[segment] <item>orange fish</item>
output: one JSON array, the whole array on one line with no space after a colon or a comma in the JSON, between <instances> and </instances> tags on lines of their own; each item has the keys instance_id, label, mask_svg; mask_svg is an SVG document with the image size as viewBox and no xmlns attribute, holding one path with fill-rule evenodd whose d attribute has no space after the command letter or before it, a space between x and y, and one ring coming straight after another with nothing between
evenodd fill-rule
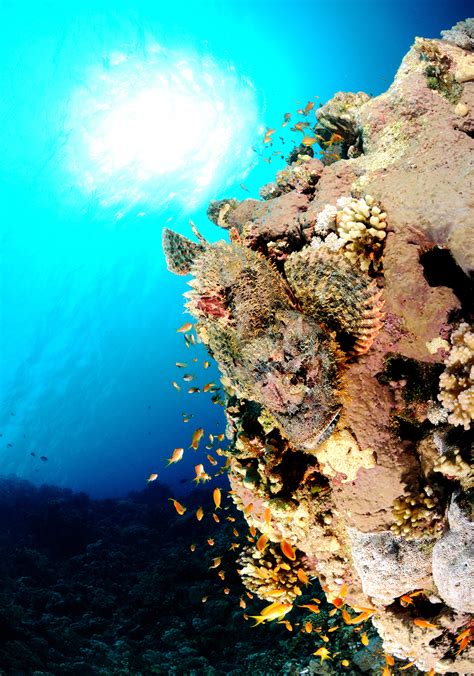
<instances>
[{"instance_id":1,"label":"orange fish","mask_svg":"<svg viewBox=\"0 0 474 676\"><path fill-rule=\"evenodd\" d=\"M194 450L197 450L204 433L204 429L202 428L198 428L193 434L191 446Z\"/></svg>"},{"instance_id":2,"label":"orange fish","mask_svg":"<svg viewBox=\"0 0 474 676\"><path fill-rule=\"evenodd\" d=\"M264 534L262 534L258 539L256 544L258 551L263 552L268 541L268 537Z\"/></svg>"},{"instance_id":3,"label":"orange fish","mask_svg":"<svg viewBox=\"0 0 474 676\"><path fill-rule=\"evenodd\" d=\"M203 464L199 464L195 466L195 471L196 475L193 481L196 482L196 486L201 481L203 482L211 480L211 477L205 472Z\"/></svg>"},{"instance_id":4,"label":"orange fish","mask_svg":"<svg viewBox=\"0 0 474 676\"><path fill-rule=\"evenodd\" d=\"M194 380L195 376L191 374L186 374L184 375L183 376L183 380L187 382Z\"/></svg>"},{"instance_id":5,"label":"orange fish","mask_svg":"<svg viewBox=\"0 0 474 676\"><path fill-rule=\"evenodd\" d=\"M184 448L175 448L173 451L171 458L168 459L168 465L175 463L181 460L183 456L184 452Z\"/></svg>"},{"instance_id":6,"label":"orange fish","mask_svg":"<svg viewBox=\"0 0 474 676\"><path fill-rule=\"evenodd\" d=\"M213 562L209 568L210 569L216 568L220 566L221 562L221 557L215 557L213 560Z\"/></svg>"},{"instance_id":7,"label":"orange fish","mask_svg":"<svg viewBox=\"0 0 474 676\"><path fill-rule=\"evenodd\" d=\"M247 515L251 513L253 510L254 506L251 502L251 504L249 504L245 507L244 512Z\"/></svg>"},{"instance_id":8,"label":"orange fish","mask_svg":"<svg viewBox=\"0 0 474 676\"><path fill-rule=\"evenodd\" d=\"M193 324L190 322L185 322L181 327L177 329L177 332L182 333L186 333L190 331L193 327Z\"/></svg>"},{"instance_id":9,"label":"orange fish","mask_svg":"<svg viewBox=\"0 0 474 676\"><path fill-rule=\"evenodd\" d=\"M305 136L302 141L302 144L306 146L310 146L314 145L315 142L316 144L317 139L314 137L309 136Z\"/></svg>"},{"instance_id":10,"label":"orange fish","mask_svg":"<svg viewBox=\"0 0 474 676\"><path fill-rule=\"evenodd\" d=\"M213 513L212 515L215 522L218 523L220 522L220 520L217 514Z\"/></svg>"},{"instance_id":11,"label":"orange fish","mask_svg":"<svg viewBox=\"0 0 474 676\"><path fill-rule=\"evenodd\" d=\"M230 589L228 588L224 588L224 594L229 595L230 593Z\"/></svg>"},{"instance_id":12,"label":"orange fish","mask_svg":"<svg viewBox=\"0 0 474 676\"><path fill-rule=\"evenodd\" d=\"M234 551L241 546L240 545L239 543L231 543L230 548L229 546L229 551Z\"/></svg>"},{"instance_id":13,"label":"orange fish","mask_svg":"<svg viewBox=\"0 0 474 676\"><path fill-rule=\"evenodd\" d=\"M196 546L194 543L190 545L190 549L192 553L193 552L196 550Z\"/></svg>"},{"instance_id":14,"label":"orange fish","mask_svg":"<svg viewBox=\"0 0 474 676\"><path fill-rule=\"evenodd\" d=\"M208 545L210 546L214 546L215 542L212 538L209 538L207 541Z\"/></svg>"},{"instance_id":15,"label":"orange fish","mask_svg":"<svg viewBox=\"0 0 474 676\"><path fill-rule=\"evenodd\" d=\"M223 441L225 437L225 435L226 434L222 433L218 435L217 436L217 440L219 441Z\"/></svg>"},{"instance_id":16,"label":"orange fish","mask_svg":"<svg viewBox=\"0 0 474 676\"><path fill-rule=\"evenodd\" d=\"M399 667L400 671L406 670L407 669L415 665L415 661L411 661L413 662L408 663L402 667Z\"/></svg>"},{"instance_id":17,"label":"orange fish","mask_svg":"<svg viewBox=\"0 0 474 676\"><path fill-rule=\"evenodd\" d=\"M385 655L385 660L387 665L389 666L393 666L394 664L394 659L392 655L386 654Z\"/></svg>"},{"instance_id":18,"label":"orange fish","mask_svg":"<svg viewBox=\"0 0 474 676\"><path fill-rule=\"evenodd\" d=\"M312 624L310 621L306 621L304 627L306 633L311 633L312 631Z\"/></svg>"},{"instance_id":19,"label":"orange fish","mask_svg":"<svg viewBox=\"0 0 474 676\"><path fill-rule=\"evenodd\" d=\"M304 132L304 129L309 126L309 123L307 122L299 121L290 129L293 131L297 131Z\"/></svg>"},{"instance_id":20,"label":"orange fish","mask_svg":"<svg viewBox=\"0 0 474 676\"><path fill-rule=\"evenodd\" d=\"M414 603L412 599L409 595L403 595L400 597L400 601L401 605L405 607L409 605L414 605Z\"/></svg>"},{"instance_id":21,"label":"orange fish","mask_svg":"<svg viewBox=\"0 0 474 676\"><path fill-rule=\"evenodd\" d=\"M391 672L388 666L386 665L383 670L381 676L391 676Z\"/></svg>"},{"instance_id":22,"label":"orange fish","mask_svg":"<svg viewBox=\"0 0 474 676\"><path fill-rule=\"evenodd\" d=\"M200 392L200 388L198 387L189 387L187 391L189 394L198 393Z\"/></svg>"},{"instance_id":23,"label":"orange fish","mask_svg":"<svg viewBox=\"0 0 474 676\"><path fill-rule=\"evenodd\" d=\"M417 618L413 620L413 623L417 626L424 628L438 628L438 625L436 625L428 621L421 618Z\"/></svg>"},{"instance_id":24,"label":"orange fish","mask_svg":"<svg viewBox=\"0 0 474 676\"><path fill-rule=\"evenodd\" d=\"M335 627L332 627L328 629L328 633L331 633L335 631L340 627L337 626L333 626Z\"/></svg>"},{"instance_id":25,"label":"orange fish","mask_svg":"<svg viewBox=\"0 0 474 676\"><path fill-rule=\"evenodd\" d=\"M239 601L239 604L240 608L244 609L246 608L246 604L245 600L241 597Z\"/></svg>"},{"instance_id":26,"label":"orange fish","mask_svg":"<svg viewBox=\"0 0 474 676\"><path fill-rule=\"evenodd\" d=\"M217 465L217 461L209 454L206 455L208 456L206 456L211 465L213 466Z\"/></svg>"},{"instance_id":27,"label":"orange fish","mask_svg":"<svg viewBox=\"0 0 474 676\"><path fill-rule=\"evenodd\" d=\"M183 515L185 513L186 509L186 507L185 507L176 500L171 498L167 499L173 502L173 505L176 511L179 515Z\"/></svg>"},{"instance_id":28,"label":"orange fish","mask_svg":"<svg viewBox=\"0 0 474 676\"><path fill-rule=\"evenodd\" d=\"M265 510L264 515L264 520L267 525L269 525L271 521L271 512L270 508L267 507Z\"/></svg>"},{"instance_id":29,"label":"orange fish","mask_svg":"<svg viewBox=\"0 0 474 676\"><path fill-rule=\"evenodd\" d=\"M344 600L347 594L347 585L344 583L341 587L341 588L338 595L335 599L333 599L331 603L337 608L341 608L344 604L345 602Z\"/></svg>"},{"instance_id":30,"label":"orange fish","mask_svg":"<svg viewBox=\"0 0 474 676\"><path fill-rule=\"evenodd\" d=\"M154 473L150 474L147 480L148 483L154 482L158 478L158 474L157 473Z\"/></svg>"},{"instance_id":31,"label":"orange fish","mask_svg":"<svg viewBox=\"0 0 474 676\"><path fill-rule=\"evenodd\" d=\"M312 110L314 106L314 102L311 101L306 104L306 105L303 112L305 114L303 115L308 115L308 113Z\"/></svg>"},{"instance_id":32,"label":"orange fish","mask_svg":"<svg viewBox=\"0 0 474 676\"><path fill-rule=\"evenodd\" d=\"M236 528L233 528L233 535L236 537L240 536L239 535L239 533Z\"/></svg>"},{"instance_id":33,"label":"orange fish","mask_svg":"<svg viewBox=\"0 0 474 676\"><path fill-rule=\"evenodd\" d=\"M222 570L218 572L218 575L221 580L224 580L225 578L225 572Z\"/></svg>"},{"instance_id":34,"label":"orange fish","mask_svg":"<svg viewBox=\"0 0 474 676\"><path fill-rule=\"evenodd\" d=\"M210 367L210 362L208 361L204 361L203 363L203 367L206 369Z\"/></svg>"},{"instance_id":35,"label":"orange fish","mask_svg":"<svg viewBox=\"0 0 474 676\"><path fill-rule=\"evenodd\" d=\"M299 580L302 584L309 585L309 579L307 575L302 569L298 569L297 574L297 576Z\"/></svg>"},{"instance_id":36,"label":"orange fish","mask_svg":"<svg viewBox=\"0 0 474 676\"><path fill-rule=\"evenodd\" d=\"M366 633L364 631L361 636L361 642L364 646L368 646L369 642L369 640Z\"/></svg>"},{"instance_id":37,"label":"orange fish","mask_svg":"<svg viewBox=\"0 0 474 676\"><path fill-rule=\"evenodd\" d=\"M315 655L320 657L321 663L325 660L328 659L332 659L329 652L326 647L323 646L313 653Z\"/></svg>"},{"instance_id":38,"label":"orange fish","mask_svg":"<svg viewBox=\"0 0 474 676\"><path fill-rule=\"evenodd\" d=\"M320 611L318 605L310 604L304 604L306 605L301 605L298 607L305 608L306 608L315 613L319 613Z\"/></svg>"},{"instance_id":39,"label":"orange fish","mask_svg":"<svg viewBox=\"0 0 474 676\"><path fill-rule=\"evenodd\" d=\"M219 488L215 488L213 492L213 498L216 510L217 509L219 509L221 505L221 492Z\"/></svg>"},{"instance_id":40,"label":"orange fish","mask_svg":"<svg viewBox=\"0 0 474 676\"><path fill-rule=\"evenodd\" d=\"M283 624L288 631L293 631L293 628L291 624L288 620L282 620L277 623L279 624Z\"/></svg>"},{"instance_id":41,"label":"orange fish","mask_svg":"<svg viewBox=\"0 0 474 676\"><path fill-rule=\"evenodd\" d=\"M265 144L270 142L273 139L271 138L276 129L273 129L267 128L267 130L264 137L264 141L263 141Z\"/></svg>"},{"instance_id":42,"label":"orange fish","mask_svg":"<svg viewBox=\"0 0 474 676\"><path fill-rule=\"evenodd\" d=\"M257 533L255 526L250 526L249 531L251 536L254 537L256 536L256 531Z\"/></svg>"},{"instance_id":43,"label":"orange fish","mask_svg":"<svg viewBox=\"0 0 474 676\"><path fill-rule=\"evenodd\" d=\"M196 517L198 521L201 521L204 515L204 512L202 507L200 505L196 511Z\"/></svg>"},{"instance_id":44,"label":"orange fish","mask_svg":"<svg viewBox=\"0 0 474 676\"><path fill-rule=\"evenodd\" d=\"M286 540L282 540L280 543L280 548L282 552L285 557L292 561L296 560L296 556L295 552L293 548Z\"/></svg>"},{"instance_id":45,"label":"orange fish","mask_svg":"<svg viewBox=\"0 0 474 676\"><path fill-rule=\"evenodd\" d=\"M284 120L282 124L282 127L284 127L287 125L291 118L291 114L289 113L285 113L284 116Z\"/></svg>"},{"instance_id":46,"label":"orange fish","mask_svg":"<svg viewBox=\"0 0 474 676\"><path fill-rule=\"evenodd\" d=\"M203 388L203 392L206 393L216 388L216 384L214 382L210 382L206 384L205 384Z\"/></svg>"}]
</instances>

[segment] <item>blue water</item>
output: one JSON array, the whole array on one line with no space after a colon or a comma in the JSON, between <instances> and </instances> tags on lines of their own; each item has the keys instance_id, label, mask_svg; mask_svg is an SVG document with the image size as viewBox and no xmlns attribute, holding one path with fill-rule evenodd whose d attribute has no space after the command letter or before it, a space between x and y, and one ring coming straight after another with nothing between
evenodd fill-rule
<instances>
[{"instance_id":1,"label":"blue water","mask_svg":"<svg viewBox=\"0 0 474 676\"><path fill-rule=\"evenodd\" d=\"M189 219L212 241L226 235L206 220L206 206L210 199L249 196L239 184L243 182L253 198L285 162L275 155L269 165L257 155L266 126L279 126L283 115L316 96L321 103L340 90L378 94L386 89L415 36L433 37L469 15L468 2L287 2L240 1L163 3L150 0L132 2L0 2L0 229L0 465L2 474L84 490L95 496L112 496L143 487L150 472L156 472L179 492L187 492L198 455L187 449L184 461L166 470L165 460L176 446L188 448L194 428L203 426L207 434L223 432L225 424L221 406L211 404L211 394L187 395L186 387L218 379L216 368L202 369L203 346L187 349L177 329L184 321L182 294L187 281L167 273L161 249L161 231L164 224L190 236ZM196 382L184 383L174 361L190 362L189 372L196 374ZM182 424L182 411L195 415L188 424ZM173 379L184 385L179 393L171 386Z\"/></svg>"}]
</instances>

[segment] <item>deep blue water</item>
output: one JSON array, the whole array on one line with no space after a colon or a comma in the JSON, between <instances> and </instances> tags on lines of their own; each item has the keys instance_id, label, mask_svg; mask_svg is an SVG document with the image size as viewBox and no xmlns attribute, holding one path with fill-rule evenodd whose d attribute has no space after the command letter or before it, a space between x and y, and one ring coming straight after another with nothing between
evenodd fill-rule
<instances>
[{"instance_id":1,"label":"deep blue water","mask_svg":"<svg viewBox=\"0 0 474 676\"><path fill-rule=\"evenodd\" d=\"M188 447L195 427L205 427L206 434L224 431L223 409L211 403L211 394L188 395L186 387L218 379L216 368L202 369L205 350L200 346L187 350L177 329L186 319L181 295L186 289L186 280L168 274L161 249L161 231L164 224L190 236L189 219L212 241L226 235L207 221L206 208L210 199L248 196L240 182L257 198L259 187L272 179L285 162L276 155L268 165L251 147L261 150L265 126L279 126L284 114L316 96L323 103L339 90L379 94L388 87L400 62L416 36L433 37L469 15L468 2L356 2L218 1L169 3L141 0L134 2L0 2L0 351L0 473L85 490L96 496L120 495L142 486L153 471L181 492L188 490L197 456L191 449L180 464L165 470L165 460L175 447ZM184 384L174 361L188 361L197 381ZM182 424L182 411L195 415L188 424ZM173 380L183 383L179 393L170 385Z\"/></svg>"}]
</instances>

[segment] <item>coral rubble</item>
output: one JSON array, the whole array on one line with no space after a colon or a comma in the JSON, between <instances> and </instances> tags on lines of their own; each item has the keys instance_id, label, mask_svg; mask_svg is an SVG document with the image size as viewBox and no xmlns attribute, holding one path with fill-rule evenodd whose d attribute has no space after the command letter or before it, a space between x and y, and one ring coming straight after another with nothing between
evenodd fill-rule
<instances>
[{"instance_id":1,"label":"coral rubble","mask_svg":"<svg viewBox=\"0 0 474 676\"><path fill-rule=\"evenodd\" d=\"M299 154L262 193L263 200L222 200L209 210L212 221L231 232L231 243L194 243L165 229L164 242L169 269L192 274L187 307L197 320L196 331L218 363L227 392L229 474L234 502L251 526L268 538L268 552L246 550L241 559L243 579L256 594L268 601L279 583L288 603L298 594L297 576L288 561L279 566L278 542L295 548L308 574L318 577L331 604L365 608L382 637L386 652L434 673L466 673L473 654L465 630L474 607L466 592L474 587L468 548L473 529L466 506L471 496L470 439L473 414L473 341L470 275L474 270L473 154L474 74L472 55L472 19L444 33L445 40L417 40L404 59L389 90L378 97L340 93L318 111L315 129L324 153L336 143L340 153L330 162Z\"/></svg>"}]
</instances>

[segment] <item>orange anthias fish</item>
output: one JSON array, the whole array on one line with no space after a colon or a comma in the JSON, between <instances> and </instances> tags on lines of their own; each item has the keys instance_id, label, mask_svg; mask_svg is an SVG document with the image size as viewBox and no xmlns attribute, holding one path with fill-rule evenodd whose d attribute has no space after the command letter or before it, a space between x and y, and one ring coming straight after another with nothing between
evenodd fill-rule
<instances>
[{"instance_id":1,"label":"orange anthias fish","mask_svg":"<svg viewBox=\"0 0 474 676\"><path fill-rule=\"evenodd\" d=\"M197 450L204 433L204 429L202 428L198 428L193 434L191 446L194 450Z\"/></svg>"},{"instance_id":2,"label":"orange anthias fish","mask_svg":"<svg viewBox=\"0 0 474 676\"><path fill-rule=\"evenodd\" d=\"M313 653L315 655L320 657L321 660L321 664L324 660L328 659L332 659L329 652L327 648L323 646Z\"/></svg>"},{"instance_id":3,"label":"orange anthias fish","mask_svg":"<svg viewBox=\"0 0 474 676\"><path fill-rule=\"evenodd\" d=\"M251 618L256 620L256 624L252 626L256 626L261 623L268 622L278 619L278 620L283 619L286 614L292 610L292 604L287 604L276 601L263 609L260 615L256 616L250 616Z\"/></svg>"},{"instance_id":4,"label":"orange anthias fish","mask_svg":"<svg viewBox=\"0 0 474 676\"><path fill-rule=\"evenodd\" d=\"M247 505L244 510L244 514L248 515L252 512L254 507L253 503L251 503Z\"/></svg>"},{"instance_id":5,"label":"orange anthias fish","mask_svg":"<svg viewBox=\"0 0 474 676\"><path fill-rule=\"evenodd\" d=\"M204 512L202 506L199 506L197 510L196 511L196 517L198 521L201 521L204 515Z\"/></svg>"},{"instance_id":6,"label":"orange anthias fish","mask_svg":"<svg viewBox=\"0 0 474 676\"><path fill-rule=\"evenodd\" d=\"M195 466L195 471L196 475L193 481L196 482L196 486L200 482L210 481L211 477L205 472L203 464L199 464Z\"/></svg>"},{"instance_id":7,"label":"orange anthias fish","mask_svg":"<svg viewBox=\"0 0 474 676\"><path fill-rule=\"evenodd\" d=\"M267 507L265 510L264 515L264 520L267 525L269 525L271 522L271 512L270 508Z\"/></svg>"},{"instance_id":8,"label":"orange anthias fish","mask_svg":"<svg viewBox=\"0 0 474 676\"><path fill-rule=\"evenodd\" d=\"M302 144L306 146L310 146L314 145L315 142L316 144L317 139L316 137L306 136L305 136L302 141Z\"/></svg>"},{"instance_id":9,"label":"orange anthias fish","mask_svg":"<svg viewBox=\"0 0 474 676\"><path fill-rule=\"evenodd\" d=\"M438 628L438 625L432 623L428 621L421 618L417 618L413 620L413 623L417 626L424 628Z\"/></svg>"},{"instance_id":10,"label":"orange anthias fish","mask_svg":"<svg viewBox=\"0 0 474 676\"><path fill-rule=\"evenodd\" d=\"M171 498L169 498L170 502L171 500L176 511L179 515L183 515L185 513L186 509L186 507L185 507L176 500Z\"/></svg>"},{"instance_id":11,"label":"orange anthias fish","mask_svg":"<svg viewBox=\"0 0 474 676\"><path fill-rule=\"evenodd\" d=\"M184 448L175 448L173 451L171 458L168 459L168 465L175 463L181 460L183 456L184 452Z\"/></svg>"},{"instance_id":12,"label":"orange anthias fish","mask_svg":"<svg viewBox=\"0 0 474 676\"><path fill-rule=\"evenodd\" d=\"M306 585L309 585L309 579L307 575L302 569L298 569L297 574L297 576L300 582Z\"/></svg>"},{"instance_id":13,"label":"orange anthias fish","mask_svg":"<svg viewBox=\"0 0 474 676\"><path fill-rule=\"evenodd\" d=\"M262 534L258 539L256 545L259 552L263 552L264 549L268 542L268 536L264 534Z\"/></svg>"},{"instance_id":14,"label":"orange anthias fish","mask_svg":"<svg viewBox=\"0 0 474 676\"><path fill-rule=\"evenodd\" d=\"M215 544L215 543L214 539L210 538L207 541L208 545L210 546L214 546Z\"/></svg>"},{"instance_id":15,"label":"orange anthias fish","mask_svg":"<svg viewBox=\"0 0 474 676\"><path fill-rule=\"evenodd\" d=\"M198 393L200 392L200 388L198 387L189 387L187 391L189 394Z\"/></svg>"},{"instance_id":16,"label":"orange anthias fish","mask_svg":"<svg viewBox=\"0 0 474 676\"><path fill-rule=\"evenodd\" d=\"M344 604L345 602L345 598L347 594L347 585L344 583L341 587L339 591L338 596L334 599L333 599L331 603L337 608L341 608Z\"/></svg>"},{"instance_id":17,"label":"orange anthias fish","mask_svg":"<svg viewBox=\"0 0 474 676\"><path fill-rule=\"evenodd\" d=\"M213 498L216 510L217 509L219 509L221 505L221 492L219 488L215 488L213 492Z\"/></svg>"},{"instance_id":18,"label":"orange anthias fish","mask_svg":"<svg viewBox=\"0 0 474 676\"><path fill-rule=\"evenodd\" d=\"M177 329L177 332L182 333L186 333L190 331L193 327L193 324L190 322L185 322L181 327Z\"/></svg>"},{"instance_id":19,"label":"orange anthias fish","mask_svg":"<svg viewBox=\"0 0 474 676\"><path fill-rule=\"evenodd\" d=\"M364 646L368 646L369 642L369 639L366 633L364 631L361 636L361 642Z\"/></svg>"},{"instance_id":20,"label":"orange anthias fish","mask_svg":"<svg viewBox=\"0 0 474 676\"><path fill-rule=\"evenodd\" d=\"M312 624L310 621L306 621L304 627L306 633L311 633L312 631Z\"/></svg>"},{"instance_id":21,"label":"orange anthias fish","mask_svg":"<svg viewBox=\"0 0 474 676\"><path fill-rule=\"evenodd\" d=\"M315 613L319 613L320 611L318 605L312 604L304 604L306 605L301 605L298 607L305 608L306 608Z\"/></svg>"},{"instance_id":22,"label":"orange anthias fish","mask_svg":"<svg viewBox=\"0 0 474 676\"><path fill-rule=\"evenodd\" d=\"M251 536L254 537L256 536L256 531L257 533L255 526L250 526L249 531Z\"/></svg>"},{"instance_id":23,"label":"orange anthias fish","mask_svg":"<svg viewBox=\"0 0 474 676\"><path fill-rule=\"evenodd\" d=\"M225 571L221 570L218 573L219 578L223 581L225 580Z\"/></svg>"},{"instance_id":24,"label":"orange anthias fish","mask_svg":"<svg viewBox=\"0 0 474 676\"><path fill-rule=\"evenodd\" d=\"M296 556L295 552L293 548L286 540L282 540L280 543L280 548L282 552L285 557L292 561L296 560Z\"/></svg>"},{"instance_id":25,"label":"orange anthias fish","mask_svg":"<svg viewBox=\"0 0 474 676\"><path fill-rule=\"evenodd\" d=\"M212 391L216 388L216 384L213 382L209 382L203 386L203 392L206 393L210 391Z\"/></svg>"},{"instance_id":26,"label":"orange anthias fish","mask_svg":"<svg viewBox=\"0 0 474 676\"><path fill-rule=\"evenodd\" d=\"M284 120L282 124L282 127L284 127L287 125L291 118L291 114L289 113L285 113L284 116Z\"/></svg>"},{"instance_id":27,"label":"orange anthias fish","mask_svg":"<svg viewBox=\"0 0 474 676\"><path fill-rule=\"evenodd\" d=\"M298 121L291 129L291 131L299 131L304 133L304 129L309 126L309 123L308 122Z\"/></svg>"},{"instance_id":28,"label":"orange anthias fish","mask_svg":"<svg viewBox=\"0 0 474 676\"><path fill-rule=\"evenodd\" d=\"M219 567L221 565L221 561L222 561L221 557L215 557L210 567L209 568L211 569Z\"/></svg>"},{"instance_id":29,"label":"orange anthias fish","mask_svg":"<svg viewBox=\"0 0 474 676\"><path fill-rule=\"evenodd\" d=\"M276 129L273 129L267 128L267 130L264 137L264 141L263 141L265 144L270 142L273 139L271 138Z\"/></svg>"},{"instance_id":30,"label":"orange anthias fish","mask_svg":"<svg viewBox=\"0 0 474 676\"><path fill-rule=\"evenodd\" d=\"M148 478L147 481L149 483L156 481L157 477L158 479L158 474L156 473L151 473Z\"/></svg>"},{"instance_id":31,"label":"orange anthias fish","mask_svg":"<svg viewBox=\"0 0 474 676\"><path fill-rule=\"evenodd\" d=\"M213 513L212 515L215 522L218 523L220 522L220 520L217 514Z\"/></svg>"},{"instance_id":32,"label":"orange anthias fish","mask_svg":"<svg viewBox=\"0 0 474 676\"><path fill-rule=\"evenodd\" d=\"M209 454L206 455L208 456L206 456L211 465L213 466L217 465L217 461Z\"/></svg>"}]
</instances>

